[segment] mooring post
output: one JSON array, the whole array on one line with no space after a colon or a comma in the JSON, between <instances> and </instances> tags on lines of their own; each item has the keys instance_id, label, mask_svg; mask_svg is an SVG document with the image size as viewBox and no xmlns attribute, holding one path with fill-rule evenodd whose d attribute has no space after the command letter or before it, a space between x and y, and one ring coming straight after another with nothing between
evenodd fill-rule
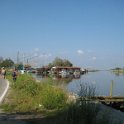
<instances>
[{"instance_id":1,"label":"mooring post","mask_svg":"<svg viewBox=\"0 0 124 124\"><path fill-rule=\"evenodd\" d=\"M113 87L114 83L112 79L110 87L110 97L114 96L113 95Z\"/></svg>"}]
</instances>

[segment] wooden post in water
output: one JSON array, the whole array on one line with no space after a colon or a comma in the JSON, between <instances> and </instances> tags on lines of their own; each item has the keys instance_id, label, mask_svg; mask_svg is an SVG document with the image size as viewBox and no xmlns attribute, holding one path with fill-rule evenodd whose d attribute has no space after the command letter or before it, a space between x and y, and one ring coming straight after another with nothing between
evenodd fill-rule
<instances>
[{"instance_id":1,"label":"wooden post in water","mask_svg":"<svg viewBox=\"0 0 124 124\"><path fill-rule=\"evenodd\" d=\"M114 84L113 79L110 86L110 97L114 96L113 95L113 86Z\"/></svg>"}]
</instances>

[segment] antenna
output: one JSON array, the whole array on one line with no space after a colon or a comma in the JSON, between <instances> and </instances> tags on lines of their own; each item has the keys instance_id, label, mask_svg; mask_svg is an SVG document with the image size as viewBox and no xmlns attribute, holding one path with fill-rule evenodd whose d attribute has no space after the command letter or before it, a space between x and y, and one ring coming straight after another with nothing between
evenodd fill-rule
<instances>
[{"instance_id":1,"label":"antenna","mask_svg":"<svg viewBox=\"0 0 124 124\"><path fill-rule=\"evenodd\" d=\"M18 50L17 57L17 63L18 65L20 60L19 59L19 52Z\"/></svg>"}]
</instances>

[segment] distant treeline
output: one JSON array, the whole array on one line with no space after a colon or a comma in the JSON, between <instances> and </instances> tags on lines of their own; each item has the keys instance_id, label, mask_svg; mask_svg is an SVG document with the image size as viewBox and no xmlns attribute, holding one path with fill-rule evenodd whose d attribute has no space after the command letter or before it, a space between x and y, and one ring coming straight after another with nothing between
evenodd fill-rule
<instances>
[{"instance_id":1,"label":"distant treeline","mask_svg":"<svg viewBox=\"0 0 124 124\"><path fill-rule=\"evenodd\" d=\"M117 73L124 73L124 66L123 68L117 67L111 70L114 72Z\"/></svg>"}]
</instances>

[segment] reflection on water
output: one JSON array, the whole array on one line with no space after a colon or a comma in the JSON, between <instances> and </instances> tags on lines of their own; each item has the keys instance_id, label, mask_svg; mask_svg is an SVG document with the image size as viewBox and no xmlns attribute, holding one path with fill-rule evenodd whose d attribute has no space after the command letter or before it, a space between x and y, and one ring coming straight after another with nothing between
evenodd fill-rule
<instances>
[{"instance_id":1,"label":"reflection on water","mask_svg":"<svg viewBox=\"0 0 124 124\"><path fill-rule=\"evenodd\" d=\"M68 78L64 78L53 76L53 80L59 85L66 85L66 87L69 91L77 93L80 88L79 89L80 85L80 84L84 84L93 85L95 88L96 86L96 95L102 95L109 96L110 94L111 83L113 80L113 88L112 95L117 96L124 96L124 75L122 74L117 74L113 73L110 71L99 71L97 72L90 72L85 74L78 77L71 76ZM35 74L35 77L39 80L43 80L41 79L45 77L42 77L37 75L37 77Z\"/></svg>"}]
</instances>

